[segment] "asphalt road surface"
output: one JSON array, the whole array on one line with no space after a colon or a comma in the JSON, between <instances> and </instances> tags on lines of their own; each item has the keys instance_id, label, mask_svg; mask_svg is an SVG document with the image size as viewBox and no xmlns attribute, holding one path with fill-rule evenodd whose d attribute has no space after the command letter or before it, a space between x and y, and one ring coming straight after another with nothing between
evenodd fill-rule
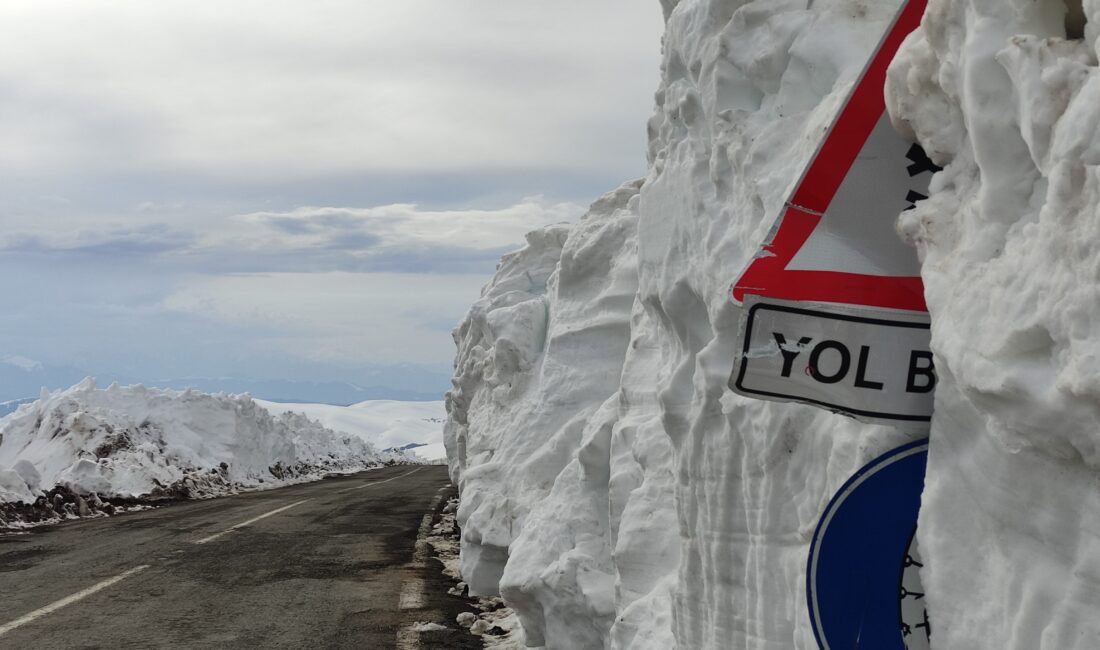
<instances>
[{"instance_id":1,"label":"asphalt road surface","mask_svg":"<svg viewBox=\"0 0 1100 650\"><path fill-rule=\"evenodd\" d=\"M178 503L146 511L39 528L23 534L0 534L0 648L22 649L211 648L353 648L357 649L480 648L476 638L454 625L456 614L467 609L459 598L446 594L450 584L423 546L417 551L416 537L454 492L443 466L396 466L297 486L201 501ZM449 629L409 633L415 622L435 622Z\"/></svg>"}]
</instances>

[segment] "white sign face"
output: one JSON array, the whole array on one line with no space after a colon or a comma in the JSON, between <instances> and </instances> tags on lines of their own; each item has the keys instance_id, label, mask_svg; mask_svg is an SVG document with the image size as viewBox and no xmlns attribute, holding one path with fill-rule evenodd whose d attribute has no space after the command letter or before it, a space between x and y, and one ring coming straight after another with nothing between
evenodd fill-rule
<instances>
[{"instance_id":1,"label":"white sign face","mask_svg":"<svg viewBox=\"0 0 1100 650\"><path fill-rule=\"evenodd\" d=\"M787 271L825 271L884 277L920 277L920 265L914 248L902 241L895 229L896 217L920 199L926 198L934 167L920 148L902 138L894 129L887 114L883 112L828 206L826 213L786 266Z\"/></svg>"},{"instance_id":2,"label":"white sign face","mask_svg":"<svg viewBox=\"0 0 1100 650\"><path fill-rule=\"evenodd\" d=\"M751 296L746 299L742 327L745 343L736 358L730 387L740 394L774 400L806 402L871 421L923 429L929 423L936 380L929 344L929 319L926 313L773 300L763 301Z\"/></svg>"}]
</instances>

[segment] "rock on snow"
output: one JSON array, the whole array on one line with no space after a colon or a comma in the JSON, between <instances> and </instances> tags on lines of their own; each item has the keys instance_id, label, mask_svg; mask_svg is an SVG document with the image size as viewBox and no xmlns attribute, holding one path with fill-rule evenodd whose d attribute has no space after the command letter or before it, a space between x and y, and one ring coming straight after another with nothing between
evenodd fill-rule
<instances>
[{"instance_id":1,"label":"rock on snow","mask_svg":"<svg viewBox=\"0 0 1100 650\"><path fill-rule=\"evenodd\" d=\"M897 8L898 0L661 0L667 24L655 115L649 123L649 175L600 199L577 224L533 231L523 249L507 256L455 334L459 352L445 435L452 476L461 487L462 571L472 593L500 593L519 615L529 646L564 648L791 650L816 648L805 604L805 561L814 525L832 494L864 463L915 436L803 406L747 400L727 390L740 310L727 299L729 286L752 255ZM922 28L908 39L889 71L888 102L895 127L919 140L944 171L933 180L933 197L905 215L898 230L920 251L940 378L920 530L934 647L1083 650L1100 638L1100 424L1100 83L1097 67L1100 0L931 0Z\"/></svg>"},{"instance_id":2,"label":"rock on snow","mask_svg":"<svg viewBox=\"0 0 1100 650\"><path fill-rule=\"evenodd\" d=\"M166 496L203 496L244 488L279 485L319 478L328 472L355 471L393 460L410 461L405 455L382 453L358 437L337 433L298 413L274 416L248 396L151 389L141 386L96 388L94 380L88 379L72 388L52 394L44 391L39 400L0 420L0 502L31 502L56 485L80 494L125 497Z\"/></svg>"}]
</instances>

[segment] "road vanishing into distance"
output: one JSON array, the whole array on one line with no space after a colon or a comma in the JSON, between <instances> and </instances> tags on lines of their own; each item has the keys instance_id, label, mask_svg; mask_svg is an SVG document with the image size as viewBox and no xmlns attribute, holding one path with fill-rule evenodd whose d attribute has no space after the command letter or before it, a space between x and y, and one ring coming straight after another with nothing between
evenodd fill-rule
<instances>
[{"instance_id":1,"label":"road vanishing into distance","mask_svg":"<svg viewBox=\"0 0 1100 650\"><path fill-rule=\"evenodd\" d=\"M467 609L460 598L446 594L452 584L441 573L441 566L417 540L454 492L443 466L396 466L294 486L200 501L185 502L113 517L68 522L13 534L0 532L0 647L25 650L52 649L182 648L333 649L481 648L479 640L454 624L456 614ZM411 627L421 621L448 626L445 630L417 632Z\"/></svg>"}]
</instances>

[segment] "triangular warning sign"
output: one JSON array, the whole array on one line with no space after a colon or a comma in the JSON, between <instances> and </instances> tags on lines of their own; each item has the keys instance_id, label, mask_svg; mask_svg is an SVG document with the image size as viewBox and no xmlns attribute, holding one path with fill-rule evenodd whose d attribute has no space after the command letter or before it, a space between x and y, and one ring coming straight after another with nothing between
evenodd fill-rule
<instances>
[{"instance_id":1,"label":"triangular warning sign","mask_svg":"<svg viewBox=\"0 0 1100 650\"><path fill-rule=\"evenodd\" d=\"M883 92L887 68L904 38L918 26L927 0L906 1L805 172L764 245L733 286L733 298L740 303L749 295L800 301L813 301L926 311L915 251L900 241L893 228L897 215L918 199L925 198L931 174L936 169L917 145L906 141L893 130L886 112Z\"/></svg>"},{"instance_id":2,"label":"triangular warning sign","mask_svg":"<svg viewBox=\"0 0 1100 650\"><path fill-rule=\"evenodd\" d=\"M926 423L930 420L935 379L929 348L929 325L916 252L900 240L893 227L899 214L927 195L931 174L938 170L918 145L905 141L892 127L885 109L884 88L887 68L906 36L918 27L927 0L906 0L800 180L764 244L732 287L732 298L745 307L740 331L745 343L738 354L729 386L736 392L757 398L810 403L873 422Z\"/></svg>"}]
</instances>

